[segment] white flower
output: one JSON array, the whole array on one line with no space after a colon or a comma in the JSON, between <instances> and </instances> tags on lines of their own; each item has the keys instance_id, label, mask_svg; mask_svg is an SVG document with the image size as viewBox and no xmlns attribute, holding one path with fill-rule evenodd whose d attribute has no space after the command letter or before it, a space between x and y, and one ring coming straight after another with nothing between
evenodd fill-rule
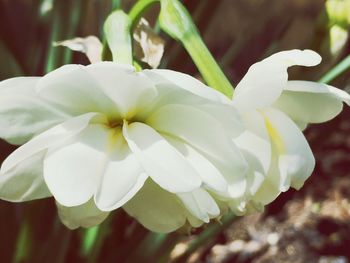
<instances>
[{"instance_id":1,"label":"white flower","mask_svg":"<svg viewBox=\"0 0 350 263\"><path fill-rule=\"evenodd\" d=\"M315 162L311 149L301 131L305 128L308 123L318 123L328 121L340 113L344 102L350 105L350 96L346 92L330 86L314 82L302 81L288 81L288 67L296 65L305 66L314 66L320 63L321 57L316 53L310 50L292 50L277 53L251 66L247 73L236 88L233 99L233 103L238 109L246 126L247 130L234 140L241 150L249 164L246 193L243 198L231 201L231 208L245 212L245 206L251 197L253 202L249 204L260 208L272 201L282 192L288 190L290 186L296 189L300 188L313 171Z\"/></svg>"},{"instance_id":2,"label":"white flower","mask_svg":"<svg viewBox=\"0 0 350 263\"><path fill-rule=\"evenodd\" d=\"M2 164L0 172L0 198L17 202L53 196L56 201L62 221L70 228L93 226L104 220L110 211L123 206L126 211L151 230L162 232L172 231L182 226L187 220L194 226L199 225L220 214L220 210L210 192L225 193L229 189L239 188L245 181L246 161L231 139L244 131L235 109L224 96L187 75L167 70L147 70L135 73L134 68L110 62L102 62L87 66L75 65L66 65L42 77L25 77L6 80L0 83L0 137L14 144L25 144L12 153Z\"/></svg>"}]
</instances>

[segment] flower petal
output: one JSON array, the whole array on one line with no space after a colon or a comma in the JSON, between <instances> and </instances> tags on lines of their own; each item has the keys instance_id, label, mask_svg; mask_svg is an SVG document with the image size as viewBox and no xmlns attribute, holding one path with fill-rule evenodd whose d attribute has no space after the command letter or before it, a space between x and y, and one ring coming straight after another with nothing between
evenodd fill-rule
<instances>
[{"instance_id":1,"label":"flower petal","mask_svg":"<svg viewBox=\"0 0 350 263\"><path fill-rule=\"evenodd\" d=\"M88 112L101 112L113 117L121 117L113 101L106 95L102 89L104 83L98 83L85 66L71 64L69 65L65 65L53 71L41 78L36 87L37 92L44 98L52 104L57 104L69 111L74 115L82 114ZM101 64L102 63L96 63L96 65Z\"/></svg>"},{"instance_id":2,"label":"flower petal","mask_svg":"<svg viewBox=\"0 0 350 263\"><path fill-rule=\"evenodd\" d=\"M211 217L212 218L217 216L220 214L220 210L218 206L215 201L207 191L201 188L199 188L189 193L176 194L182 201L185 206L194 216L203 221L207 223L209 223Z\"/></svg>"},{"instance_id":3,"label":"flower petal","mask_svg":"<svg viewBox=\"0 0 350 263\"><path fill-rule=\"evenodd\" d=\"M51 195L44 181L42 164L47 148L67 140L79 132L86 127L92 118L96 117L96 113L91 113L70 119L62 124L58 125L39 135L14 151L2 164L0 172L0 195L2 199L13 201L22 201L43 198Z\"/></svg>"},{"instance_id":4,"label":"flower petal","mask_svg":"<svg viewBox=\"0 0 350 263\"><path fill-rule=\"evenodd\" d=\"M303 185L305 181L311 174L315 165L315 161L310 148L304 136L295 123L280 111L271 108L264 110L265 122L270 136L272 147L272 158L269 172L264 182L258 191L255 199L265 203L271 202L281 192L287 191L291 185L294 188L298 189Z\"/></svg>"},{"instance_id":5,"label":"flower petal","mask_svg":"<svg viewBox=\"0 0 350 263\"><path fill-rule=\"evenodd\" d=\"M277 53L251 66L246 74L237 86L233 98L234 104L242 111L262 108L270 105L277 100L288 81L288 73L287 71L288 67L296 65L307 66L314 66L320 63L321 57L316 52L309 50L291 50Z\"/></svg>"},{"instance_id":6,"label":"flower petal","mask_svg":"<svg viewBox=\"0 0 350 263\"><path fill-rule=\"evenodd\" d=\"M275 144L272 144L272 147L270 167L265 179L260 186L258 190L255 194L252 199L252 204L258 207L262 207L267 204L268 204L277 198L281 192L283 192L287 190L285 186L284 186L287 179L287 176L284 170L284 176L279 169L278 158L279 160L279 153L277 148Z\"/></svg>"},{"instance_id":7,"label":"flower petal","mask_svg":"<svg viewBox=\"0 0 350 263\"><path fill-rule=\"evenodd\" d=\"M62 122L68 118L67 113L54 106L47 103L39 97L35 90L35 88L40 78L38 77L19 77L0 82L0 137L13 144L23 144L34 136L47 129Z\"/></svg>"},{"instance_id":8,"label":"flower petal","mask_svg":"<svg viewBox=\"0 0 350 263\"><path fill-rule=\"evenodd\" d=\"M150 106L157 95L157 91L152 81L141 72L135 72L134 67L119 64L112 62L104 62L92 64L86 67L86 70L100 86L104 93L110 98L111 98L117 107L123 118L132 118L140 109L144 110Z\"/></svg>"},{"instance_id":9,"label":"flower petal","mask_svg":"<svg viewBox=\"0 0 350 263\"><path fill-rule=\"evenodd\" d=\"M133 197L139 190L142 187L148 176L144 171L129 148L122 134L121 130L117 130L112 139L115 143L113 145L113 149L111 153L109 153L109 160L105 169L105 171L101 179L101 183L95 195L95 201L98 208L104 211L109 211L117 208L123 205Z\"/></svg>"},{"instance_id":10,"label":"flower petal","mask_svg":"<svg viewBox=\"0 0 350 263\"><path fill-rule=\"evenodd\" d=\"M46 131L35 137L31 140L17 149L9 156L5 160L2 164L1 168L1 172L6 175L9 171L19 165L28 158L30 158L36 154L45 150L52 146L60 143L63 141L68 139L77 134L85 128L93 118L95 118L99 115L95 113L89 113L70 119L65 122L54 127Z\"/></svg>"},{"instance_id":11,"label":"flower petal","mask_svg":"<svg viewBox=\"0 0 350 263\"><path fill-rule=\"evenodd\" d=\"M151 70L145 70L143 71L149 78L153 80L159 93L163 98L158 103L156 110L163 105L168 104L175 104L192 106L210 115L221 122L224 127L224 129L234 137L244 131L244 129L237 110L226 96L219 92L207 86L198 80L186 74L170 70L158 69Z\"/></svg>"},{"instance_id":12,"label":"flower petal","mask_svg":"<svg viewBox=\"0 0 350 263\"><path fill-rule=\"evenodd\" d=\"M56 205L58 209L58 214L60 219L64 225L73 230L79 227L83 227L87 228L95 226L100 224L106 219L109 214L108 212L104 212L98 209L95 204L93 200L91 200L79 206L69 207L63 206L56 202Z\"/></svg>"},{"instance_id":13,"label":"flower petal","mask_svg":"<svg viewBox=\"0 0 350 263\"><path fill-rule=\"evenodd\" d=\"M105 170L108 158L105 152L108 145L109 133L107 128L101 125L94 124L90 124L87 128L70 140L70 141L56 147L50 148L44 161L44 177L48 187L55 198L60 204L68 207L81 205L89 201L96 191L101 178Z\"/></svg>"},{"instance_id":14,"label":"flower petal","mask_svg":"<svg viewBox=\"0 0 350 263\"><path fill-rule=\"evenodd\" d=\"M234 140L234 141L241 151L248 163L248 170L246 175L247 181L246 191L243 196L232 201L230 205L231 209L238 213L244 213L246 210L246 205L249 200L258 190L265 178L270 166L271 156L271 148L270 141L263 117L256 111L250 111L252 112L243 113L242 118L247 129L247 130Z\"/></svg>"},{"instance_id":15,"label":"flower petal","mask_svg":"<svg viewBox=\"0 0 350 263\"><path fill-rule=\"evenodd\" d=\"M244 113L242 115L242 119L247 130L234 140L235 144L241 149L243 149L248 152L253 156L259 161L260 165L265 173L268 171L270 163L271 149L269 136L265 124L264 119L259 112L255 111Z\"/></svg>"},{"instance_id":16,"label":"flower petal","mask_svg":"<svg viewBox=\"0 0 350 263\"><path fill-rule=\"evenodd\" d=\"M350 106L350 95L344 91L328 85L309 81L289 81L282 94L274 104L274 106L282 111L299 124L302 123L306 124L311 123L319 123L327 121L333 118L341 112L343 106L343 102Z\"/></svg>"},{"instance_id":17,"label":"flower petal","mask_svg":"<svg viewBox=\"0 0 350 263\"><path fill-rule=\"evenodd\" d=\"M189 106L179 105L168 105L162 107L151 115L145 122L153 127L159 132L179 138L184 141L195 149L211 162L220 172L225 178L229 185L230 190L239 196L244 190L241 185L246 183L245 173L247 168L247 164L239 150L222 127L212 116L194 108Z\"/></svg>"},{"instance_id":18,"label":"flower petal","mask_svg":"<svg viewBox=\"0 0 350 263\"><path fill-rule=\"evenodd\" d=\"M224 95L222 93L215 90L207 86L198 80L194 78L187 74L171 70L163 69L153 69L151 70L144 70L143 72L148 76L158 85L169 85L169 81L174 85L175 85L179 88L186 90L201 97L205 98L212 101L229 103L230 100Z\"/></svg>"},{"instance_id":19,"label":"flower petal","mask_svg":"<svg viewBox=\"0 0 350 263\"><path fill-rule=\"evenodd\" d=\"M102 58L101 57L103 46L102 42L95 36L91 35L84 38L77 37L72 39L65 40L56 42L54 42L54 46L63 46L75 51L81 52L85 54L91 63L94 63L101 62Z\"/></svg>"},{"instance_id":20,"label":"flower petal","mask_svg":"<svg viewBox=\"0 0 350 263\"><path fill-rule=\"evenodd\" d=\"M0 177L0 199L15 202L19 202L26 201L43 198L51 196L51 194L47 187L42 174L42 164L44 157L44 152L40 152L26 159L3 174L1 170Z\"/></svg>"},{"instance_id":21,"label":"flower petal","mask_svg":"<svg viewBox=\"0 0 350 263\"><path fill-rule=\"evenodd\" d=\"M173 147L159 134L152 128L146 124L135 122L129 125L125 122L123 126L123 134L132 152L133 152L147 174L159 185L170 192L178 193L179 192L188 192L200 186L202 181L196 171L178 151Z\"/></svg>"},{"instance_id":22,"label":"flower petal","mask_svg":"<svg viewBox=\"0 0 350 263\"><path fill-rule=\"evenodd\" d=\"M164 233L169 233L179 228L185 224L186 220L186 210L182 205L180 201L175 195L164 190L150 179L149 178L139 192L128 202L123 206L124 210L131 216L137 219L144 226L152 231Z\"/></svg>"},{"instance_id":23,"label":"flower petal","mask_svg":"<svg viewBox=\"0 0 350 263\"><path fill-rule=\"evenodd\" d=\"M206 104L208 105L201 105L196 108L210 115L219 122L224 131L228 134L230 138L235 138L244 132L246 128L241 118L242 115L237 110L232 104L230 105Z\"/></svg>"},{"instance_id":24,"label":"flower petal","mask_svg":"<svg viewBox=\"0 0 350 263\"><path fill-rule=\"evenodd\" d=\"M218 192L227 192L227 187L226 180L217 168L207 159L192 147L186 143L174 137L163 135L164 138L184 156L187 160L194 168L197 172L203 181L204 185L208 188Z\"/></svg>"}]
</instances>

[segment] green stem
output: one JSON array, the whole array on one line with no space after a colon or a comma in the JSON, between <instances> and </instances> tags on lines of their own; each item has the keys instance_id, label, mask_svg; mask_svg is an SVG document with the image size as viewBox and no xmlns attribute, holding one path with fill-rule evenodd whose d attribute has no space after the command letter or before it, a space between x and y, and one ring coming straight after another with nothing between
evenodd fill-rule
<instances>
[{"instance_id":1,"label":"green stem","mask_svg":"<svg viewBox=\"0 0 350 263\"><path fill-rule=\"evenodd\" d=\"M29 262L43 262L58 263L62 263L66 262L67 258L67 253L71 244L72 231L67 229L60 221L58 217L56 217L52 225L51 230L47 234L47 238L43 244L42 242L40 247L36 242L31 244L35 245L33 250L32 257Z\"/></svg>"},{"instance_id":2,"label":"green stem","mask_svg":"<svg viewBox=\"0 0 350 263\"><path fill-rule=\"evenodd\" d=\"M31 249L31 231L30 226L28 222L24 221L21 226L18 236L14 261L15 263L27 261L29 252Z\"/></svg>"},{"instance_id":3,"label":"green stem","mask_svg":"<svg viewBox=\"0 0 350 263\"><path fill-rule=\"evenodd\" d=\"M145 238L140 242L132 255L130 255L126 261L126 263L139 262L143 261L144 262L150 262L154 259L154 255L157 251L162 245L166 239L167 238L167 234L161 234L157 233L149 232Z\"/></svg>"},{"instance_id":4,"label":"green stem","mask_svg":"<svg viewBox=\"0 0 350 263\"><path fill-rule=\"evenodd\" d=\"M182 42L185 48L190 55L204 79L208 85L226 95L227 97L232 98L233 92L234 90L231 84L219 66L202 40L199 35L193 34L189 34L188 36L183 38Z\"/></svg>"},{"instance_id":5,"label":"green stem","mask_svg":"<svg viewBox=\"0 0 350 263\"><path fill-rule=\"evenodd\" d=\"M161 28L174 39L181 42L193 60L208 85L224 94L231 99L234 89L204 43L197 29L192 20L191 16L181 2L177 0L161 0L161 10L159 20Z\"/></svg>"},{"instance_id":6,"label":"green stem","mask_svg":"<svg viewBox=\"0 0 350 263\"><path fill-rule=\"evenodd\" d=\"M329 83L344 72L350 68L350 55L349 55L346 57L334 67L325 74L319 81L319 82L327 84Z\"/></svg>"},{"instance_id":7,"label":"green stem","mask_svg":"<svg viewBox=\"0 0 350 263\"><path fill-rule=\"evenodd\" d=\"M96 241L100 230L100 226L97 226L93 227L86 229L83 230L83 237L81 250L81 254L85 256L85 257L88 256L94 245Z\"/></svg>"},{"instance_id":8,"label":"green stem","mask_svg":"<svg viewBox=\"0 0 350 263\"><path fill-rule=\"evenodd\" d=\"M131 29L134 29L140 19L143 15L151 6L153 4L160 1L161 0L138 0L131 9L129 13L129 16L131 20L132 24Z\"/></svg>"},{"instance_id":9,"label":"green stem","mask_svg":"<svg viewBox=\"0 0 350 263\"><path fill-rule=\"evenodd\" d=\"M121 0L112 0L112 10L120 9L121 7Z\"/></svg>"},{"instance_id":10,"label":"green stem","mask_svg":"<svg viewBox=\"0 0 350 263\"><path fill-rule=\"evenodd\" d=\"M85 257L86 255L86 262L91 263L98 262L98 258L100 255L101 249L104 243L105 239L109 234L111 232L111 228L112 216L109 216L103 223L96 228L93 238L94 239L89 241L93 243L91 243L88 251L84 251L86 252ZM86 242L86 240L83 241Z\"/></svg>"},{"instance_id":11,"label":"green stem","mask_svg":"<svg viewBox=\"0 0 350 263\"><path fill-rule=\"evenodd\" d=\"M80 12L81 8L81 0L76 0L68 5L62 1L55 1L54 5L54 9L52 29L50 38L49 43L49 48L45 72L50 72L58 67L71 62L72 52L70 49L53 47L52 43L56 41L67 39L74 37L76 31L79 23Z\"/></svg>"},{"instance_id":12,"label":"green stem","mask_svg":"<svg viewBox=\"0 0 350 263\"><path fill-rule=\"evenodd\" d=\"M22 67L8 47L7 47L3 41L0 41L0 56L3 61L6 61L6 67L1 68L0 79L0 80L12 77L24 75L24 72Z\"/></svg>"},{"instance_id":13,"label":"green stem","mask_svg":"<svg viewBox=\"0 0 350 263\"><path fill-rule=\"evenodd\" d=\"M188 257L190 256L199 248L210 241L215 241L215 237L218 235L225 229L233 223L236 218L236 216L234 213L230 212L230 213L224 216L221 221L221 224L215 223L210 225L202 232L191 242L186 250L183 254L176 258L174 262L187 262Z\"/></svg>"}]
</instances>

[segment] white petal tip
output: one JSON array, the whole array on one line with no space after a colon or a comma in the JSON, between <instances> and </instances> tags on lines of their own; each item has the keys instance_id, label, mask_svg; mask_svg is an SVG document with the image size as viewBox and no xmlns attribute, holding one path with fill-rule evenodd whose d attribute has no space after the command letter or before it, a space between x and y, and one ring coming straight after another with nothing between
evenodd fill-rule
<instances>
[{"instance_id":1,"label":"white petal tip","mask_svg":"<svg viewBox=\"0 0 350 263\"><path fill-rule=\"evenodd\" d=\"M300 182L293 182L292 187L293 188L296 190L300 190L303 186L304 185L304 181Z\"/></svg>"},{"instance_id":2,"label":"white petal tip","mask_svg":"<svg viewBox=\"0 0 350 263\"><path fill-rule=\"evenodd\" d=\"M280 189L281 192L284 192L288 191L289 187L290 186L281 186Z\"/></svg>"},{"instance_id":3,"label":"white petal tip","mask_svg":"<svg viewBox=\"0 0 350 263\"><path fill-rule=\"evenodd\" d=\"M306 66L315 66L321 63L322 59L322 57L316 52L312 50L306 49L307 50L303 50L302 52L304 56L304 60L302 64Z\"/></svg>"},{"instance_id":4,"label":"white petal tip","mask_svg":"<svg viewBox=\"0 0 350 263\"><path fill-rule=\"evenodd\" d=\"M207 218L202 218L203 222L207 223L211 222L210 221L209 217L205 217Z\"/></svg>"}]
</instances>

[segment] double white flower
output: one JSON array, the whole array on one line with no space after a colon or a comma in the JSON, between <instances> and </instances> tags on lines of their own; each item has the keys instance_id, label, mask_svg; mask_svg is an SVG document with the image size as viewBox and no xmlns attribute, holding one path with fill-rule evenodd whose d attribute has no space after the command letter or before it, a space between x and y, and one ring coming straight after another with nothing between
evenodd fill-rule
<instances>
[{"instance_id":1,"label":"double white flower","mask_svg":"<svg viewBox=\"0 0 350 263\"><path fill-rule=\"evenodd\" d=\"M251 66L247 73L235 89L233 103L240 112L247 130L234 140L241 150L249 164L245 192L237 199L230 202L231 208L240 213L244 213L248 209L260 209L275 199L278 195L292 187L298 190L311 174L315 165L314 156L304 136L301 131L310 123L319 123L327 121L333 118L341 112L344 102L350 106L350 95L343 91L327 85L308 81L288 81L288 67L296 65L305 66L315 66L321 62L321 58L316 52L309 50L291 50L277 53Z\"/></svg>"},{"instance_id":2,"label":"double white flower","mask_svg":"<svg viewBox=\"0 0 350 263\"><path fill-rule=\"evenodd\" d=\"M23 201L52 196L56 199L62 221L69 227L90 226L100 223L110 211L122 206L130 214L151 230L163 232L174 231L188 220L194 227L220 215L220 209L208 191L220 193L227 191L227 185L243 184L247 167L243 156L230 138L241 133L243 129L235 108L222 100L228 101L224 96L185 74L164 70L147 70L136 73L133 68L110 62L102 62L86 66L66 65L42 77L27 77L10 79L0 83L0 136L13 144L26 143L11 154L2 164L0 179L0 198L11 201Z\"/></svg>"},{"instance_id":3,"label":"double white flower","mask_svg":"<svg viewBox=\"0 0 350 263\"><path fill-rule=\"evenodd\" d=\"M188 222L194 227L221 215L227 205L237 213L244 213L250 208L258 209L273 200L291 186L298 189L310 175L314 167L314 157L301 131L307 124L327 121L341 112L343 100L350 105L349 94L326 85L303 81L288 81L287 68L293 65L313 66L320 62L320 56L312 51L293 50L278 53L252 66L237 87L232 101L188 75L168 70L146 70L136 73L133 68L110 62L102 62L87 66L67 65L41 78L14 78L0 83L0 137L14 144L24 144L5 160L0 171L0 198L11 201L23 201L52 196L56 199L61 219L70 228L94 226L104 220L110 211L120 207L148 228L160 232L170 232Z\"/></svg>"}]
</instances>

